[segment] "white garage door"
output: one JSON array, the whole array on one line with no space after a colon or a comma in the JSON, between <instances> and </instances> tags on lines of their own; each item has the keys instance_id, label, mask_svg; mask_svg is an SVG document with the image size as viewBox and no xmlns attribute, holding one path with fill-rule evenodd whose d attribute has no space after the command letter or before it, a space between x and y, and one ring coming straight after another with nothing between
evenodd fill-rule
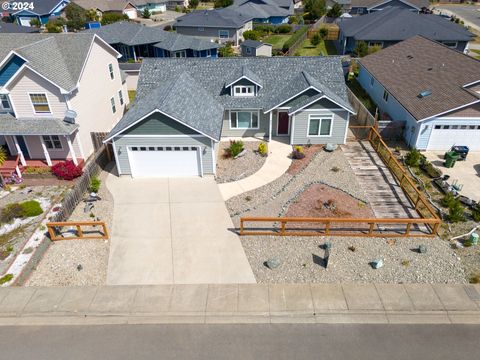
<instances>
[{"instance_id":1,"label":"white garage door","mask_svg":"<svg viewBox=\"0 0 480 360\"><path fill-rule=\"evenodd\" d=\"M480 125L435 125L430 136L428 147L428 150L448 150L454 145L467 145L472 151L476 151L480 150Z\"/></svg>"},{"instance_id":2,"label":"white garage door","mask_svg":"<svg viewBox=\"0 0 480 360\"><path fill-rule=\"evenodd\" d=\"M29 27L31 26L30 21L33 19L30 17L21 17L19 18L20 24L21 26L25 26Z\"/></svg>"},{"instance_id":3,"label":"white garage door","mask_svg":"<svg viewBox=\"0 0 480 360\"><path fill-rule=\"evenodd\" d=\"M129 19L136 19L137 17L137 11L134 9L129 9L124 11L124 14L128 16Z\"/></svg>"},{"instance_id":4,"label":"white garage door","mask_svg":"<svg viewBox=\"0 0 480 360\"><path fill-rule=\"evenodd\" d=\"M201 176L201 167L199 159L198 147L184 146L185 147L174 146L165 146L161 147L157 146L133 146L128 148L128 156L133 177L172 177Z\"/></svg>"}]
</instances>

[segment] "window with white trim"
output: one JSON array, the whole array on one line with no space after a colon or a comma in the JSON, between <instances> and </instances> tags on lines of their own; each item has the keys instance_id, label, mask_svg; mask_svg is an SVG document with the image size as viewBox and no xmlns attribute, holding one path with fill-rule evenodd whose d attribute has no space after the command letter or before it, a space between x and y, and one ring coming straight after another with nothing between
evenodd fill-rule
<instances>
[{"instance_id":1,"label":"window with white trim","mask_svg":"<svg viewBox=\"0 0 480 360\"><path fill-rule=\"evenodd\" d=\"M7 95L5 94L0 94L0 111L8 111L12 109Z\"/></svg>"},{"instance_id":2,"label":"window with white trim","mask_svg":"<svg viewBox=\"0 0 480 360\"><path fill-rule=\"evenodd\" d=\"M386 102L388 102L389 94L385 89L383 95L383 100Z\"/></svg>"},{"instance_id":3,"label":"window with white trim","mask_svg":"<svg viewBox=\"0 0 480 360\"><path fill-rule=\"evenodd\" d=\"M124 103L124 100L122 90L119 90L118 92L119 100L121 107Z\"/></svg>"},{"instance_id":4,"label":"window with white trim","mask_svg":"<svg viewBox=\"0 0 480 360\"><path fill-rule=\"evenodd\" d=\"M114 80L114 72L112 63L111 62L108 66L108 68L110 76L111 79Z\"/></svg>"},{"instance_id":5,"label":"window with white trim","mask_svg":"<svg viewBox=\"0 0 480 360\"><path fill-rule=\"evenodd\" d=\"M308 130L308 137L327 136L331 136L332 131L333 115L321 115L312 114L309 115Z\"/></svg>"},{"instance_id":6,"label":"window with white trim","mask_svg":"<svg viewBox=\"0 0 480 360\"><path fill-rule=\"evenodd\" d=\"M448 47L453 49L457 48L457 44L458 46L457 42L443 42L444 45Z\"/></svg>"},{"instance_id":7,"label":"window with white trim","mask_svg":"<svg viewBox=\"0 0 480 360\"><path fill-rule=\"evenodd\" d=\"M109 100L111 100L111 108L113 113L116 113L116 106L114 97L113 97Z\"/></svg>"},{"instance_id":8,"label":"window with white trim","mask_svg":"<svg viewBox=\"0 0 480 360\"><path fill-rule=\"evenodd\" d=\"M43 141L47 149L63 149L62 144L58 135L42 135Z\"/></svg>"},{"instance_id":9,"label":"window with white trim","mask_svg":"<svg viewBox=\"0 0 480 360\"><path fill-rule=\"evenodd\" d=\"M49 106L47 97L45 93L31 93L33 94L29 94L32 105L36 114L47 114L51 113Z\"/></svg>"},{"instance_id":10,"label":"window with white trim","mask_svg":"<svg viewBox=\"0 0 480 360\"><path fill-rule=\"evenodd\" d=\"M259 111L230 111L230 129L259 129Z\"/></svg>"},{"instance_id":11,"label":"window with white trim","mask_svg":"<svg viewBox=\"0 0 480 360\"><path fill-rule=\"evenodd\" d=\"M222 39L227 39L231 36L229 36L229 31L227 30L219 30L218 33L219 38Z\"/></svg>"},{"instance_id":12,"label":"window with white trim","mask_svg":"<svg viewBox=\"0 0 480 360\"><path fill-rule=\"evenodd\" d=\"M245 97L250 97L255 95L255 87L252 85L236 85L238 86L234 86L234 96Z\"/></svg>"}]
</instances>

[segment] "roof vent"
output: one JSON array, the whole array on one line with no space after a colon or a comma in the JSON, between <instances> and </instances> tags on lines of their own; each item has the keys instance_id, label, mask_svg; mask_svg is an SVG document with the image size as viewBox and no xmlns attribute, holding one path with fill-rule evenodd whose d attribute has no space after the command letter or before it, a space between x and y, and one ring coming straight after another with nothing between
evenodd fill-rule
<instances>
[{"instance_id":1,"label":"roof vent","mask_svg":"<svg viewBox=\"0 0 480 360\"><path fill-rule=\"evenodd\" d=\"M432 71L433 69L434 68L431 67L427 68L427 71Z\"/></svg>"},{"instance_id":2,"label":"roof vent","mask_svg":"<svg viewBox=\"0 0 480 360\"><path fill-rule=\"evenodd\" d=\"M409 59L413 59L413 56L411 55L407 55L408 60Z\"/></svg>"},{"instance_id":3,"label":"roof vent","mask_svg":"<svg viewBox=\"0 0 480 360\"><path fill-rule=\"evenodd\" d=\"M421 92L420 93L418 96L418 98L421 98L419 99L424 98L430 96L432 93L432 91L430 90L426 90Z\"/></svg>"},{"instance_id":4,"label":"roof vent","mask_svg":"<svg viewBox=\"0 0 480 360\"><path fill-rule=\"evenodd\" d=\"M77 116L77 113L73 110L67 110L65 113L64 122L70 123L71 124L75 124L75 120Z\"/></svg>"}]
</instances>

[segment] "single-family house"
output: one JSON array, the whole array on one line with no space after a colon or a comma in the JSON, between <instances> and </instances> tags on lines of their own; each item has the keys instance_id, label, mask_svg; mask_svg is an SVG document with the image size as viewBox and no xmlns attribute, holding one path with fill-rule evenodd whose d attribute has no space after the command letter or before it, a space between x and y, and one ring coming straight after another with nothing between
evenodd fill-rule
<instances>
[{"instance_id":1,"label":"single-family house","mask_svg":"<svg viewBox=\"0 0 480 360\"><path fill-rule=\"evenodd\" d=\"M227 7L247 17L251 17L254 23L260 23L281 24L288 23L289 17L294 15L294 4L293 0L235 0L232 6Z\"/></svg>"},{"instance_id":2,"label":"single-family house","mask_svg":"<svg viewBox=\"0 0 480 360\"><path fill-rule=\"evenodd\" d=\"M237 47L243 39L243 32L253 29L253 18L237 12L228 7L219 9L207 10L201 10L193 11L176 19L175 27L178 34L202 37L217 41L222 43L227 42L233 42Z\"/></svg>"},{"instance_id":3,"label":"single-family house","mask_svg":"<svg viewBox=\"0 0 480 360\"><path fill-rule=\"evenodd\" d=\"M95 29L86 30L88 32L95 33L119 52L122 56L121 61L125 61L132 60L136 61L141 58L152 57L217 57L217 51L220 45L212 41L165 31L156 27L149 27L139 24L131 22L117 22Z\"/></svg>"},{"instance_id":4,"label":"single-family house","mask_svg":"<svg viewBox=\"0 0 480 360\"><path fill-rule=\"evenodd\" d=\"M22 168L28 166L50 166L57 161L70 159L76 164L81 164L93 153L94 147L91 138L91 132L109 132L122 117L129 99L118 65L117 58L121 55L95 34L82 33L70 34L0 34L0 142L7 150L10 159L0 168L4 176L16 170L19 174Z\"/></svg>"},{"instance_id":5,"label":"single-family house","mask_svg":"<svg viewBox=\"0 0 480 360\"><path fill-rule=\"evenodd\" d=\"M353 111L348 101L340 57L276 57L268 58L256 57L244 58L238 57L210 59L145 59L142 64L135 103L104 140L112 143L119 175L138 177L201 176L215 173L220 138L239 137L257 137L268 140L275 136L285 136L291 144L343 144L346 140L350 115Z\"/></svg>"},{"instance_id":6,"label":"single-family house","mask_svg":"<svg viewBox=\"0 0 480 360\"><path fill-rule=\"evenodd\" d=\"M358 43L362 41L367 43L370 46L379 46L384 48L409 38L416 35L420 35L439 42L459 51L464 51L467 47L468 42L476 36L462 26L457 24L437 15L431 14L418 14L406 9L402 9L394 7L390 7L383 10L357 17L341 19L338 23L340 29L339 38L336 42L337 49L340 54L348 54L353 53Z\"/></svg>"},{"instance_id":7,"label":"single-family house","mask_svg":"<svg viewBox=\"0 0 480 360\"><path fill-rule=\"evenodd\" d=\"M262 56L267 57L272 57L272 45L258 41L248 39L241 43L240 47L241 49L241 56L248 57Z\"/></svg>"},{"instance_id":8,"label":"single-family house","mask_svg":"<svg viewBox=\"0 0 480 360\"><path fill-rule=\"evenodd\" d=\"M15 23L7 23L0 21L0 33L37 33L41 30L39 28L27 26L22 26Z\"/></svg>"},{"instance_id":9,"label":"single-family house","mask_svg":"<svg viewBox=\"0 0 480 360\"><path fill-rule=\"evenodd\" d=\"M429 0L350 0L350 8L349 10L351 14L362 15L382 10L388 7L395 7L409 10L416 13L419 13L423 10L428 9L430 4Z\"/></svg>"},{"instance_id":10,"label":"single-family house","mask_svg":"<svg viewBox=\"0 0 480 360\"><path fill-rule=\"evenodd\" d=\"M363 58L359 61L360 69L358 81L378 106L381 117L404 122L403 136L409 146L422 150L447 150L453 145L467 145L472 150L480 150L480 62L469 56L421 36L415 37Z\"/></svg>"},{"instance_id":11,"label":"single-family house","mask_svg":"<svg viewBox=\"0 0 480 360\"><path fill-rule=\"evenodd\" d=\"M97 16L101 19L105 13L115 13L122 14L126 15L129 19L133 19L137 18L139 12L136 5L134 0L71 0L76 4L82 8L86 10L96 10Z\"/></svg>"},{"instance_id":12,"label":"single-family house","mask_svg":"<svg viewBox=\"0 0 480 360\"><path fill-rule=\"evenodd\" d=\"M60 16L65 8L70 2L70 0L30 0L26 2L0 1L3 10L5 10L19 25L26 26L31 26L30 22L34 19L38 19L41 24L46 24L52 16L53 17Z\"/></svg>"}]
</instances>

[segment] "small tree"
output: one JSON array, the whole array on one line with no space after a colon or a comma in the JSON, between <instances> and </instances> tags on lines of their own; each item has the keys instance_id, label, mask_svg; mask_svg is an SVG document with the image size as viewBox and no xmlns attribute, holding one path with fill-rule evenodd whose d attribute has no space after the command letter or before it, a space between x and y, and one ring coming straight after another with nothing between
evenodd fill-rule
<instances>
[{"instance_id":1,"label":"small tree","mask_svg":"<svg viewBox=\"0 0 480 360\"><path fill-rule=\"evenodd\" d=\"M368 46L366 42L364 41L358 41L354 50L354 53L356 57L363 57L367 55L368 53Z\"/></svg>"},{"instance_id":2,"label":"small tree","mask_svg":"<svg viewBox=\"0 0 480 360\"><path fill-rule=\"evenodd\" d=\"M108 13L104 13L102 18L101 23L102 25L106 25L121 21L127 20L129 19L127 15L118 13L110 12L106 12Z\"/></svg>"},{"instance_id":3,"label":"small tree","mask_svg":"<svg viewBox=\"0 0 480 360\"><path fill-rule=\"evenodd\" d=\"M337 18L341 16L342 14L342 6L337 3L335 3L328 11L326 15L331 18Z\"/></svg>"},{"instance_id":4,"label":"small tree","mask_svg":"<svg viewBox=\"0 0 480 360\"><path fill-rule=\"evenodd\" d=\"M189 3L189 8L194 9L196 9L198 6L200 1L198 0L190 0Z\"/></svg>"},{"instance_id":5,"label":"small tree","mask_svg":"<svg viewBox=\"0 0 480 360\"><path fill-rule=\"evenodd\" d=\"M49 20L45 26L48 33L61 33L63 30L63 25L65 25L65 21L61 18L57 18L56 20Z\"/></svg>"},{"instance_id":6,"label":"small tree","mask_svg":"<svg viewBox=\"0 0 480 360\"><path fill-rule=\"evenodd\" d=\"M146 19L149 19L151 17L151 13L149 9L147 8L145 8L142 13L142 17Z\"/></svg>"},{"instance_id":7,"label":"small tree","mask_svg":"<svg viewBox=\"0 0 480 360\"><path fill-rule=\"evenodd\" d=\"M461 222L465 221L465 217L464 210L459 200L453 200L450 204L449 206L448 213L447 217L449 221L454 223L457 222Z\"/></svg>"},{"instance_id":8,"label":"small tree","mask_svg":"<svg viewBox=\"0 0 480 360\"><path fill-rule=\"evenodd\" d=\"M84 28L84 26L87 21L87 11L81 7L74 3L71 3L66 6L65 10L65 14L67 21L67 25L70 30L80 30Z\"/></svg>"},{"instance_id":9,"label":"small tree","mask_svg":"<svg viewBox=\"0 0 480 360\"><path fill-rule=\"evenodd\" d=\"M318 19L322 17L326 13L326 9L325 0L306 0L305 3L305 10L307 14L308 12L308 18L313 20L314 19Z\"/></svg>"},{"instance_id":10,"label":"small tree","mask_svg":"<svg viewBox=\"0 0 480 360\"><path fill-rule=\"evenodd\" d=\"M260 34L257 31L253 30L248 30L244 32L243 31L243 35L244 39L257 40L261 39L260 38Z\"/></svg>"},{"instance_id":11,"label":"small tree","mask_svg":"<svg viewBox=\"0 0 480 360\"><path fill-rule=\"evenodd\" d=\"M368 49L368 55L375 53L381 50L383 48L379 45L372 45L374 46L369 46Z\"/></svg>"},{"instance_id":12,"label":"small tree","mask_svg":"<svg viewBox=\"0 0 480 360\"><path fill-rule=\"evenodd\" d=\"M319 45L322 40L319 34L320 33L315 33L312 38L311 40L311 44L314 46L315 46Z\"/></svg>"},{"instance_id":13,"label":"small tree","mask_svg":"<svg viewBox=\"0 0 480 360\"><path fill-rule=\"evenodd\" d=\"M421 159L421 155L420 151L414 148L407 153L405 158L405 162L408 166L413 167L417 167L419 164Z\"/></svg>"},{"instance_id":14,"label":"small tree","mask_svg":"<svg viewBox=\"0 0 480 360\"><path fill-rule=\"evenodd\" d=\"M37 18L32 18L30 21L30 25L34 27L40 27L41 25L41 23L39 19Z\"/></svg>"},{"instance_id":15,"label":"small tree","mask_svg":"<svg viewBox=\"0 0 480 360\"><path fill-rule=\"evenodd\" d=\"M321 27L323 28L320 28L318 33L319 33L321 39L324 40L327 38L329 32L327 28L325 27Z\"/></svg>"},{"instance_id":16,"label":"small tree","mask_svg":"<svg viewBox=\"0 0 480 360\"><path fill-rule=\"evenodd\" d=\"M232 43L231 42L227 42L224 47L219 48L219 56L222 57L232 57L234 56L234 52L232 47Z\"/></svg>"},{"instance_id":17,"label":"small tree","mask_svg":"<svg viewBox=\"0 0 480 360\"><path fill-rule=\"evenodd\" d=\"M87 11L86 10L85 16L87 21L99 21L99 19L100 19L96 10L95 9L91 9Z\"/></svg>"}]
</instances>

